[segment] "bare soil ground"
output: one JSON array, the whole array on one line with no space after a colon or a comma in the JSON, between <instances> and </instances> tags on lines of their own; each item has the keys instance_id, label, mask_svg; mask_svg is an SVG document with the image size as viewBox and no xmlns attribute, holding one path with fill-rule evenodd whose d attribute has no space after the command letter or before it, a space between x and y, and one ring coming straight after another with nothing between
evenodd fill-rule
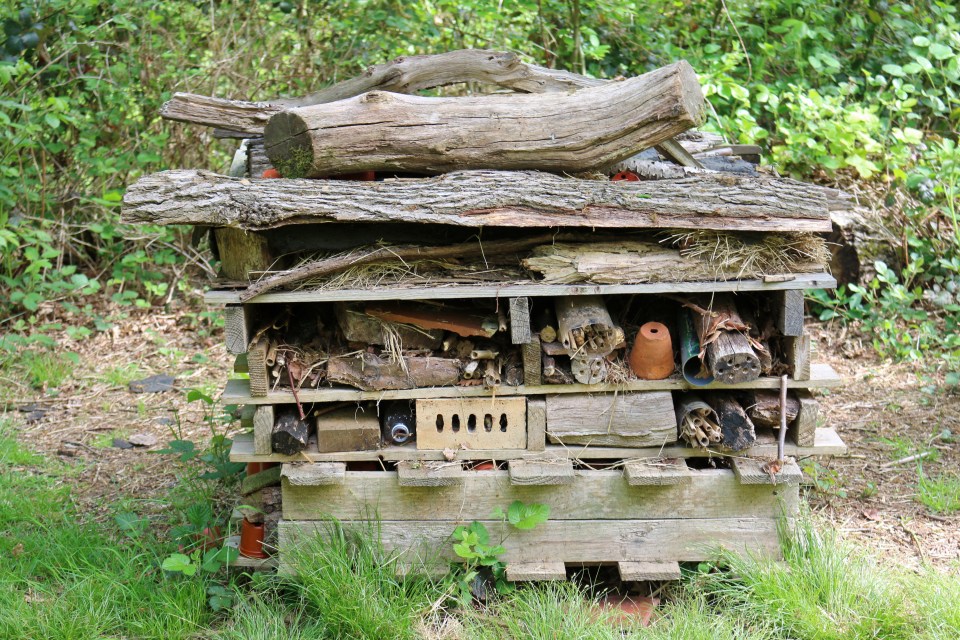
<instances>
[{"instance_id":1,"label":"bare soil ground","mask_svg":"<svg viewBox=\"0 0 960 640\"><path fill-rule=\"evenodd\" d=\"M187 403L186 390L196 388L217 396L234 363L223 347L221 330L212 326L212 316L187 306L166 312L130 310L109 330L78 341L54 332L63 353L75 352L80 358L69 379L54 390L33 388L17 369L2 372L4 391L1 397L20 439L37 452L62 460L71 471L63 475L86 517L95 520L107 517L107 505L122 498L163 507L165 495L177 480L168 457L151 454L176 436L205 444L211 434L200 402ZM837 427L850 449L849 457L802 461L812 480L807 492L811 509L843 534L894 562L915 568L927 563L947 571L960 572L960 516L935 516L917 500L918 461L895 462L921 453L923 472L931 476L960 469L960 396L927 389L919 365L881 362L863 337L839 327L808 325L817 342L817 358L831 363L845 377L845 387L821 396L823 423ZM129 391L127 382L154 374L168 374L178 378L175 391L137 394ZM124 439L134 434L154 435L159 444L146 448L114 448L113 438ZM67 325L73 320L50 308L49 317Z\"/></svg>"}]
</instances>

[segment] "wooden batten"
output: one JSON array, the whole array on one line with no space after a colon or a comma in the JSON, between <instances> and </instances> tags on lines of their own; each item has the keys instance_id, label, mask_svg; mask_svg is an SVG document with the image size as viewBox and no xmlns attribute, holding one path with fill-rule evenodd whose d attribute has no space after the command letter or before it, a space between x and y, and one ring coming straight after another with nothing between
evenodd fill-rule
<instances>
[{"instance_id":1,"label":"wooden batten","mask_svg":"<svg viewBox=\"0 0 960 640\"><path fill-rule=\"evenodd\" d=\"M275 422L275 413L273 405L259 405L255 409L252 419L253 435L253 446L255 455L269 455L273 453L272 438L273 430Z\"/></svg>"},{"instance_id":2,"label":"wooden batten","mask_svg":"<svg viewBox=\"0 0 960 640\"><path fill-rule=\"evenodd\" d=\"M223 309L224 321L224 335L226 347L229 353L237 355L246 353L252 336L252 329L249 317L243 305L228 305Z\"/></svg>"},{"instance_id":3,"label":"wooden batten","mask_svg":"<svg viewBox=\"0 0 960 640\"><path fill-rule=\"evenodd\" d=\"M344 484L346 469L346 464L341 462L326 462L324 463L286 464L282 466L281 478L284 485L299 487L317 487Z\"/></svg>"},{"instance_id":4,"label":"wooden batten","mask_svg":"<svg viewBox=\"0 0 960 640\"><path fill-rule=\"evenodd\" d=\"M815 441L818 421L820 414L819 404L809 391L801 390L795 393L801 406L796 419L789 427L794 442L799 446L808 446Z\"/></svg>"},{"instance_id":5,"label":"wooden batten","mask_svg":"<svg viewBox=\"0 0 960 640\"><path fill-rule=\"evenodd\" d=\"M604 446L653 446L671 443L677 441L677 434L672 395L668 392L635 392L637 393L546 395L547 433L551 442L565 444L580 444Z\"/></svg>"},{"instance_id":6,"label":"wooden batten","mask_svg":"<svg viewBox=\"0 0 960 640\"><path fill-rule=\"evenodd\" d=\"M799 485L802 479L802 472L794 460L788 460L778 464L771 459L763 459L740 457L733 457L731 461L731 466L740 484L755 485Z\"/></svg>"},{"instance_id":7,"label":"wooden batten","mask_svg":"<svg viewBox=\"0 0 960 640\"><path fill-rule=\"evenodd\" d=\"M397 464L397 477L399 485L403 487L437 487L456 486L462 484L464 476L464 471L460 462L450 462L428 461L422 462L402 461Z\"/></svg>"},{"instance_id":8,"label":"wooden batten","mask_svg":"<svg viewBox=\"0 0 960 640\"><path fill-rule=\"evenodd\" d=\"M529 398L527 401L527 444L526 449L529 451L544 451L546 443L546 402L541 398Z\"/></svg>"},{"instance_id":9,"label":"wooden batten","mask_svg":"<svg viewBox=\"0 0 960 640\"><path fill-rule=\"evenodd\" d=\"M678 580L682 577L679 563L675 561L660 562L618 562L618 570L622 581L667 581Z\"/></svg>"},{"instance_id":10,"label":"wooden batten","mask_svg":"<svg viewBox=\"0 0 960 640\"><path fill-rule=\"evenodd\" d=\"M533 460L518 459L509 461L508 465L511 484L528 486L539 485L555 485L570 484L574 482L575 474L572 461L568 459L555 459Z\"/></svg>"},{"instance_id":11,"label":"wooden batten","mask_svg":"<svg viewBox=\"0 0 960 640\"><path fill-rule=\"evenodd\" d=\"M248 377L246 384L250 397L265 398L271 389L270 377L267 362L267 357L269 346L266 339L254 339L250 345L247 353ZM231 381L227 381L229 387Z\"/></svg>"},{"instance_id":12,"label":"wooden batten","mask_svg":"<svg viewBox=\"0 0 960 640\"><path fill-rule=\"evenodd\" d=\"M683 459L666 459L654 458L652 459L631 459L624 463L623 471L629 485L634 486L664 486L690 483L693 474Z\"/></svg>"},{"instance_id":13,"label":"wooden batten","mask_svg":"<svg viewBox=\"0 0 960 640\"><path fill-rule=\"evenodd\" d=\"M506 579L511 582L532 581L565 581L567 576L565 566L563 562L537 562L533 563L512 563L507 565L506 570Z\"/></svg>"},{"instance_id":14,"label":"wooden batten","mask_svg":"<svg viewBox=\"0 0 960 640\"><path fill-rule=\"evenodd\" d=\"M371 412L365 412L354 407L346 407L328 413L324 413L316 417L316 444L319 452L339 452L375 450L379 448L381 441L381 433L379 419Z\"/></svg>"},{"instance_id":15,"label":"wooden batten","mask_svg":"<svg viewBox=\"0 0 960 640\"><path fill-rule=\"evenodd\" d=\"M798 381L807 381L812 379L814 366L811 361L812 342L809 335L806 334L794 337L788 337L784 338L784 343L785 357L790 370L792 379Z\"/></svg>"},{"instance_id":16,"label":"wooden batten","mask_svg":"<svg viewBox=\"0 0 960 640\"><path fill-rule=\"evenodd\" d=\"M532 339L530 316L530 306L528 297L509 298L509 313L511 340L512 344L518 345L530 343Z\"/></svg>"},{"instance_id":17,"label":"wooden batten","mask_svg":"<svg viewBox=\"0 0 960 640\"><path fill-rule=\"evenodd\" d=\"M773 296L776 327L784 336L801 336L803 332L805 307L804 306L804 292L800 290L793 290L779 292Z\"/></svg>"}]
</instances>

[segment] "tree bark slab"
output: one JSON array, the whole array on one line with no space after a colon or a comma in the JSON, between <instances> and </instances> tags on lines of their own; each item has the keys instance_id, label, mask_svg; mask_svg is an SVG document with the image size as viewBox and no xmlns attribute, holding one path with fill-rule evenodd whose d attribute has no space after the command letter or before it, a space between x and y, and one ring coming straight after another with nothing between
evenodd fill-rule
<instances>
[{"instance_id":1,"label":"tree bark slab","mask_svg":"<svg viewBox=\"0 0 960 640\"><path fill-rule=\"evenodd\" d=\"M738 176L727 174L705 175L683 179L645 182L615 182L575 179L541 172L473 171L456 172L428 179L358 182L331 180L238 179L203 171L175 170L145 176L129 187L124 197L123 218L126 223L211 225L257 230L301 223L336 222L396 222L433 223L471 227L495 226L510 227L675 228L752 231L828 232L831 228L827 199L819 188L786 178Z\"/></svg>"}]
</instances>

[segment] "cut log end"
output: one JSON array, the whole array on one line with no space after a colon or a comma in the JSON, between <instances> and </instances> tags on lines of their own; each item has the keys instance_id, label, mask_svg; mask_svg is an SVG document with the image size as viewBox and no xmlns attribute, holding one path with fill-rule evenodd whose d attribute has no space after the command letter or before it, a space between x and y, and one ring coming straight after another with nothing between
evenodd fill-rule
<instances>
[{"instance_id":1,"label":"cut log end","mask_svg":"<svg viewBox=\"0 0 960 640\"><path fill-rule=\"evenodd\" d=\"M295 110L280 112L270 119L264 130L267 155L284 178L302 178L308 176L313 165L314 155L307 125Z\"/></svg>"}]
</instances>

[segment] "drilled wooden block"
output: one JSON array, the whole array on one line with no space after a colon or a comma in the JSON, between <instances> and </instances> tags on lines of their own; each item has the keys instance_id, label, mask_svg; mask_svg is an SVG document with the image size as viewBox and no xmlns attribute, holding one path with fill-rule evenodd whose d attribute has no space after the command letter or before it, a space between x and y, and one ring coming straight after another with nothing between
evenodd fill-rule
<instances>
[{"instance_id":1,"label":"drilled wooden block","mask_svg":"<svg viewBox=\"0 0 960 640\"><path fill-rule=\"evenodd\" d=\"M681 576L679 563L675 561L661 562L650 561L646 562L618 562L618 568L622 581L664 581L679 580Z\"/></svg>"},{"instance_id":2,"label":"drilled wooden block","mask_svg":"<svg viewBox=\"0 0 960 640\"><path fill-rule=\"evenodd\" d=\"M504 398L416 399L417 446L419 450L458 448L477 449L487 448L506 449L525 449L527 444L526 415L526 398L520 397Z\"/></svg>"},{"instance_id":3,"label":"drilled wooden block","mask_svg":"<svg viewBox=\"0 0 960 640\"><path fill-rule=\"evenodd\" d=\"M507 565L506 570L506 576L507 580L512 582L525 581L562 581L566 580L566 570L563 562L537 562L533 563L512 563Z\"/></svg>"},{"instance_id":4,"label":"drilled wooden block","mask_svg":"<svg viewBox=\"0 0 960 640\"><path fill-rule=\"evenodd\" d=\"M552 460L511 460L508 464L511 485L560 485L573 484L575 477L572 461L568 459L556 459Z\"/></svg>"},{"instance_id":5,"label":"drilled wooden block","mask_svg":"<svg viewBox=\"0 0 960 640\"><path fill-rule=\"evenodd\" d=\"M731 466L741 484L782 485L799 485L802 478L802 472L796 462L789 459L783 463L780 469L774 473L775 465L771 467L771 461L752 458L735 457L731 459Z\"/></svg>"},{"instance_id":6,"label":"drilled wooden block","mask_svg":"<svg viewBox=\"0 0 960 640\"><path fill-rule=\"evenodd\" d=\"M683 459L636 459L627 461L624 465L624 474L630 486L663 486L689 483L691 479L691 472Z\"/></svg>"}]
</instances>

